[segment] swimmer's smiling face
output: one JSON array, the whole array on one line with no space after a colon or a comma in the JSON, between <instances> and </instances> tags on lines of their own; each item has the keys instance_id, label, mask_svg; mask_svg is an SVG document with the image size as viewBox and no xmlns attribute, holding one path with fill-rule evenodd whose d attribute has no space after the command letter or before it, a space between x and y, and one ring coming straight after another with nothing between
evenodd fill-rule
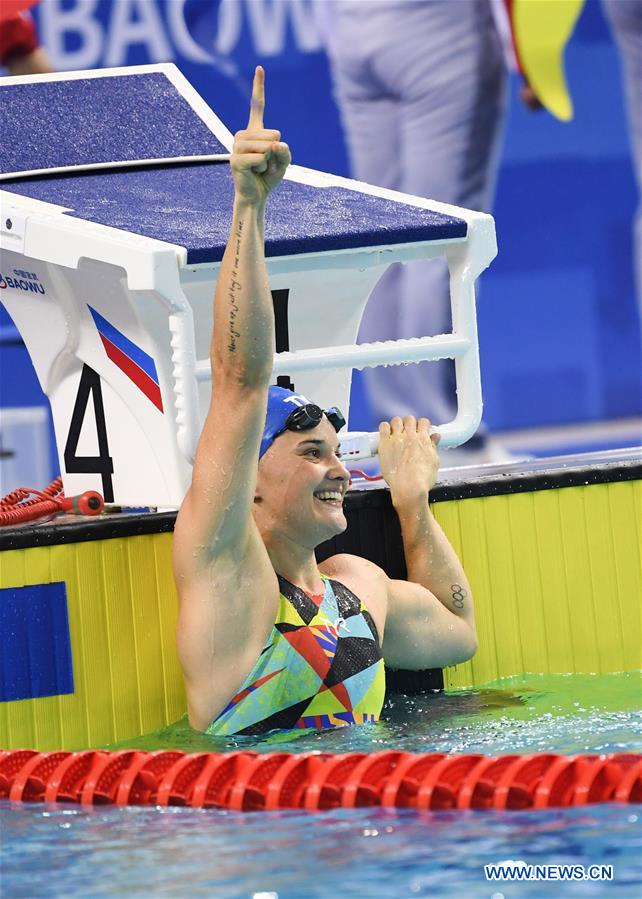
<instances>
[{"instance_id":1,"label":"swimmer's smiling face","mask_svg":"<svg viewBox=\"0 0 642 899\"><path fill-rule=\"evenodd\" d=\"M349 473L338 457L339 437L325 415L316 427L305 431L287 431L278 436L260 460L254 506L254 515L260 530L278 531L312 548L345 530L347 525L343 509L343 500L349 484Z\"/></svg>"}]
</instances>

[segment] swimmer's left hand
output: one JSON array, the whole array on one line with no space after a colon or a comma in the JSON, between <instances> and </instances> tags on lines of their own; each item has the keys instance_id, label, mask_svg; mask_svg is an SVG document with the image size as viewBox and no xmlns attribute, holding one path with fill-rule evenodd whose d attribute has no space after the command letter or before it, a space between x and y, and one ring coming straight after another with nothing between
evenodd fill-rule
<instances>
[{"instance_id":1,"label":"swimmer's left hand","mask_svg":"<svg viewBox=\"0 0 642 899\"><path fill-rule=\"evenodd\" d=\"M380 439L378 453L382 474L390 488L393 505L397 507L421 500L425 501L436 480L439 464L437 448L441 436L432 429L430 420L421 417L418 421L412 416L407 416L402 419L396 416L389 422L382 422L379 426Z\"/></svg>"},{"instance_id":2,"label":"swimmer's left hand","mask_svg":"<svg viewBox=\"0 0 642 899\"><path fill-rule=\"evenodd\" d=\"M280 183L291 161L291 157L288 145L280 141L280 131L265 129L263 120L265 105L265 72L261 66L257 66L254 77L249 118L247 128L236 133L230 164L235 183L237 197L252 204L263 204L269 193Z\"/></svg>"}]
</instances>

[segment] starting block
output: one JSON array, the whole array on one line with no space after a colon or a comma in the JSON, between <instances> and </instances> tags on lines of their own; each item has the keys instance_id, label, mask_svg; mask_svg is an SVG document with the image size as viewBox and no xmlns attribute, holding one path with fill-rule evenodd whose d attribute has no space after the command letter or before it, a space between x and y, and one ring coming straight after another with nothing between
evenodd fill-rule
<instances>
[{"instance_id":1,"label":"starting block","mask_svg":"<svg viewBox=\"0 0 642 899\"><path fill-rule=\"evenodd\" d=\"M231 133L172 64L1 79L4 136L0 150L0 297L23 337L43 389L51 403L64 488L68 496L98 489L108 503L132 506L178 507L189 485L193 455L212 391L209 352L214 288L230 227L233 187L228 161L233 141ZM274 382L298 390L323 406L337 405L348 414L352 368L455 358L458 410L454 421L437 424L444 446L458 446L475 433L482 409L474 288L476 279L497 254L493 217L371 186L293 165L267 204L266 255L276 321ZM375 284L390 264L443 255L449 265L453 330L451 334L359 345L355 344L364 306ZM342 450L351 458L369 454L368 435L342 435Z\"/></svg>"}]
</instances>

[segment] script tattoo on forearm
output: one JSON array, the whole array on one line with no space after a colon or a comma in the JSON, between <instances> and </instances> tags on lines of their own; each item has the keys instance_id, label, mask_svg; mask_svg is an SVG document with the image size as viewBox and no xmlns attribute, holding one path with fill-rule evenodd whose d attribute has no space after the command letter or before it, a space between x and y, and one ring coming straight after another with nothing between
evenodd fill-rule
<instances>
[{"instance_id":1,"label":"script tattoo on forearm","mask_svg":"<svg viewBox=\"0 0 642 899\"><path fill-rule=\"evenodd\" d=\"M228 295L230 303L229 324L229 334L228 349L230 353L235 353L237 349L237 339L241 334L236 330L235 323L239 311L239 307L236 301L238 293L242 286L239 280L240 254L241 239L243 226L243 221L240 219L235 235L236 240L234 261L228 291Z\"/></svg>"},{"instance_id":2,"label":"script tattoo on forearm","mask_svg":"<svg viewBox=\"0 0 642 899\"><path fill-rule=\"evenodd\" d=\"M466 593L462 586L458 584L451 585L452 599L453 605L457 608L461 610L464 606L464 602L466 595Z\"/></svg>"}]
</instances>

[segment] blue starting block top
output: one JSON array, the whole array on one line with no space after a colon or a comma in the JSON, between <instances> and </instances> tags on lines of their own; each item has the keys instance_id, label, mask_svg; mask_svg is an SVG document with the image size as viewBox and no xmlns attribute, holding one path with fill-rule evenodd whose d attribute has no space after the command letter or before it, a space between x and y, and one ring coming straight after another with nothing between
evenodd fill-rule
<instances>
[{"instance_id":1,"label":"blue starting block top","mask_svg":"<svg viewBox=\"0 0 642 899\"><path fill-rule=\"evenodd\" d=\"M226 148L162 72L79 79L43 81L0 86L3 137L0 143L0 174L99 163L229 153Z\"/></svg>"},{"instance_id":2,"label":"blue starting block top","mask_svg":"<svg viewBox=\"0 0 642 899\"><path fill-rule=\"evenodd\" d=\"M0 100L3 110L3 139L0 145L0 174L11 175L0 182L3 190L64 207L70 216L186 247L188 263L212 263L222 258L231 222L233 184L228 162L178 162L183 157L226 155L228 149L213 131L216 120L205 122L165 72L128 73L0 85ZM338 186L319 187L285 180L267 202L266 254L274 256L464 238L468 230L465 220ZM109 170L76 172L73 167L113 162ZM177 162L151 166L146 160L177 158ZM26 174L64 167L69 170L35 176ZM117 166L139 161L133 168Z\"/></svg>"},{"instance_id":3,"label":"blue starting block top","mask_svg":"<svg viewBox=\"0 0 642 899\"><path fill-rule=\"evenodd\" d=\"M222 259L231 224L233 181L229 167L225 162L90 174L30 179L0 183L2 189L71 209L75 217L183 246L187 249L188 264L215 262ZM321 188L285 180L268 199L266 222L266 254L271 257L334 250L466 237L467 225L463 220L406 204L335 186Z\"/></svg>"}]
</instances>

